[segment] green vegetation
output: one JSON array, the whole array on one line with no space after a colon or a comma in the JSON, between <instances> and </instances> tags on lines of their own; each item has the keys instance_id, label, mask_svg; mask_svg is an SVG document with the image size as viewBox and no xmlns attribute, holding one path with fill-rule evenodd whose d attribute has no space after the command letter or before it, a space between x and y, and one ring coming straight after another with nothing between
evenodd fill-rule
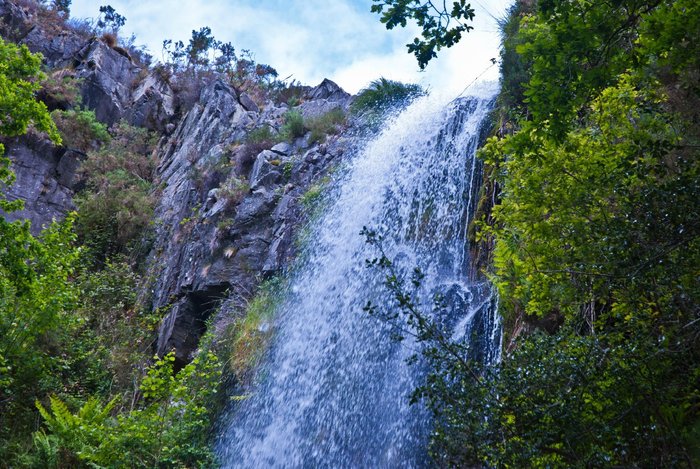
<instances>
[{"instance_id":1,"label":"green vegetation","mask_svg":"<svg viewBox=\"0 0 700 469\"><path fill-rule=\"evenodd\" d=\"M422 30L421 37L416 37L412 43L407 44L408 52L414 54L421 69L425 68L429 61L437 56L437 51L444 47L449 48L458 42L464 33L474 28L466 23L474 19L474 10L466 0L458 0L449 5L444 1L441 6L438 2L414 0L373 0L371 11L381 15L381 22L386 25L386 29L392 29L397 26L405 27L409 19L414 20Z\"/></svg>"},{"instance_id":2,"label":"green vegetation","mask_svg":"<svg viewBox=\"0 0 700 469\"><path fill-rule=\"evenodd\" d=\"M246 144L255 149L267 149L283 141L293 142L297 138L304 136L307 131L311 132L309 139L310 144L323 143L328 135L337 134L346 124L346 116L342 108L336 108L317 117L305 120L298 109L290 109L284 114L282 126L277 134L273 133L272 129L266 125L251 130L246 137Z\"/></svg>"},{"instance_id":3,"label":"green vegetation","mask_svg":"<svg viewBox=\"0 0 700 469\"><path fill-rule=\"evenodd\" d=\"M230 370L237 379L244 380L260 361L264 354L273 332L273 327L272 323L276 309L283 297L285 286L281 278L272 278L262 283L258 288L256 295L250 300L245 311L245 315L229 325L221 342L225 351L221 355L229 357L227 363Z\"/></svg>"},{"instance_id":4,"label":"green vegetation","mask_svg":"<svg viewBox=\"0 0 700 469\"><path fill-rule=\"evenodd\" d=\"M217 197L226 201L227 208L231 208L239 204L245 196L249 193L250 189L247 179L231 175L220 187Z\"/></svg>"},{"instance_id":5,"label":"green vegetation","mask_svg":"<svg viewBox=\"0 0 700 469\"><path fill-rule=\"evenodd\" d=\"M304 120L301 112L295 109L293 109L286 112L284 116L284 121L282 126L280 129L280 135L283 140L292 141L297 138L301 137L305 134L305 130Z\"/></svg>"},{"instance_id":6,"label":"green vegetation","mask_svg":"<svg viewBox=\"0 0 700 469\"><path fill-rule=\"evenodd\" d=\"M300 202L308 212L312 214L316 212L319 207L320 203L323 199L324 191L330 182L330 178L326 176L313 183L299 199Z\"/></svg>"},{"instance_id":7,"label":"green vegetation","mask_svg":"<svg viewBox=\"0 0 700 469\"><path fill-rule=\"evenodd\" d=\"M380 78L371 82L369 86L358 93L351 106L351 112L356 115L374 111L383 111L393 107L405 105L413 99L424 94L424 92L419 85L413 84L406 84L384 78Z\"/></svg>"},{"instance_id":8,"label":"green vegetation","mask_svg":"<svg viewBox=\"0 0 700 469\"><path fill-rule=\"evenodd\" d=\"M116 10L110 5L99 6L99 12L100 14L96 24L98 30L116 35L120 28L124 26L126 22L126 18L115 11Z\"/></svg>"},{"instance_id":9,"label":"green vegetation","mask_svg":"<svg viewBox=\"0 0 700 469\"><path fill-rule=\"evenodd\" d=\"M34 98L35 94L41 89L40 81L46 77L40 72L41 60L41 55L31 54L27 46L17 46L0 39L0 63L4 65L0 71L0 135L10 137L24 134L30 124L38 131L46 132L55 142L60 143L60 137L45 105Z\"/></svg>"},{"instance_id":10,"label":"green vegetation","mask_svg":"<svg viewBox=\"0 0 700 469\"><path fill-rule=\"evenodd\" d=\"M389 113L406 106L414 99L425 94L424 90L418 85L414 84L407 84L383 78L371 82L369 86L358 93L351 105L350 110L351 114L359 116L363 125L372 131L377 131L384 120Z\"/></svg>"},{"instance_id":11,"label":"green vegetation","mask_svg":"<svg viewBox=\"0 0 700 469\"><path fill-rule=\"evenodd\" d=\"M31 236L28 222L9 222L0 217L0 457L7 461L16 444L13 437L24 430L27 435L33 419L28 409L35 397L52 388L57 378L61 376L62 359L51 352L56 343L62 337L64 325L74 324L75 320L66 314L77 298L68 280L74 268L79 252L69 244L73 237L70 231L71 217L62 225L51 225L39 239ZM18 47L0 40L0 58L4 65L0 70L0 107L2 114L0 121L0 136L16 136L25 133L29 125L48 133L54 142L60 142L60 136L44 105L35 101L33 95L39 89L40 71L40 57L29 53L25 46ZM5 187L12 184L14 175L9 168L9 160L3 156L4 148L0 143L0 181ZM0 195L0 208L7 213L22 208L22 201L10 201Z\"/></svg>"},{"instance_id":12,"label":"green vegetation","mask_svg":"<svg viewBox=\"0 0 700 469\"><path fill-rule=\"evenodd\" d=\"M41 430L34 434L36 454L21 461L29 467L46 468L76 467L127 467L142 468L165 467L211 467L215 460L207 448L208 417L215 406L221 371L216 355L203 350L190 364L175 374L173 368L175 359L173 353L157 358L140 385L144 403L140 408L120 413L116 418L111 417L119 399L115 398L104 404L94 397L89 397L76 413L72 413L64 402L54 397L50 397L50 410L38 402L37 407L46 425L48 433Z\"/></svg>"},{"instance_id":13,"label":"green vegetation","mask_svg":"<svg viewBox=\"0 0 700 469\"><path fill-rule=\"evenodd\" d=\"M52 71L41 81L41 89L38 94L39 99L47 105L51 110L58 109L67 109L81 101L80 91L78 85L80 81L73 77L71 69L67 68Z\"/></svg>"},{"instance_id":14,"label":"green vegetation","mask_svg":"<svg viewBox=\"0 0 700 469\"><path fill-rule=\"evenodd\" d=\"M62 138L63 145L69 148L78 150L86 153L91 150L97 150L102 145L108 142L111 138L106 126L97 120L93 110L89 110L71 109L66 111L58 110L53 111L51 115L57 126Z\"/></svg>"},{"instance_id":15,"label":"green vegetation","mask_svg":"<svg viewBox=\"0 0 700 469\"><path fill-rule=\"evenodd\" d=\"M697 408L698 382L698 308L697 267L700 257L698 197L700 169L697 148L700 132L697 122L700 12L693 1L624 3L615 9L603 4L589 9L581 2L542 5L536 15L524 18L520 27L521 44L516 47L531 76L524 92L529 119L518 120L519 131L504 139L490 141L484 151L485 158L498 169L503 189L501 204L493 211L497 225L482 234L496 237L495 276L508 322L532 321L552 313L563 318L566 327L557 332L547 352L537 351L527 338L511 365L534 369L533 354L542 354L538 361L560 367L528 382L532 386L562 388L563 381L584 403L579 409L569 404L561 418L581 423L561 429L544 421L554 416L547 411L529 422L540 427L540 439L530 452L557 445L562 451L554 460L563 465L575 458L592 461L604 457L612 463L683 467L698 464L700 417ZM540 410L562 405L563 398L549 396L539 402ZM559 361L581 361L581 369L566 370ZM517 420L531 418L518 407L512 410ZM590 362L582 362L583 353L595 358Z\"/></svg>"},{"instance_id":16,"label":"green vegetation","mask_svg":"<svg viewBox=\"0 0 700 469\"><path fill-rule=\"evenodd\" d=\"M278 136L272 133L271 127L267 125L263 125L252 130L246 135L246 143L255 144L260 144L271 147L277 142Z\"/></svg>"},{"instance_id":17,"label":"green vegetation","mask_svg":"<svg viewBox=\"0 0 700 469\"><path fill-rule=\"evenodd\" d=\"M306 126L311 132L309 139L309 144L319 143L323 143L328 135L337 134L346 124L346 116L344 110L341 108L335 108L330 111L318 117L310 119L306 122Z\"/></svg>"},{"instance_id":18,"label":"green vegetation","mask_svg":"<svg viewBox=\"0 0 700 469\"><path fill-rule=\"evenodd\" d=\"M80 174L85 178L86 188L76 198L79 214L76 227L80 242L88 249L88 253L97 263L102 263L110 258L121 255L131 255L133 263L147 254L147 246L140 245L144 240L151 226L155 204L153 185L155 162L152 152L155 143L154 138L144 129L136 128L121 122L115 129L115 133L109 144L96 151L89 152L87 160L81 165Z\"/></svg>"}]
</instances>

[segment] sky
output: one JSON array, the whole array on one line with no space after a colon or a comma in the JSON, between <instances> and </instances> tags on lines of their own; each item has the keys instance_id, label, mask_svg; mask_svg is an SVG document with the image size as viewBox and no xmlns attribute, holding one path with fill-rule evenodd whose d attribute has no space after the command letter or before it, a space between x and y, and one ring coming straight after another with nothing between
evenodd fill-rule
<instances>
[{"instance_id":1,"label":"sky","mask_svg":"<svg viewBox=\"0 0 700 469\"><path fill-rule=\"evenodd\" d=\"M429 89L457 95L476 79L498 80L498 67L492 65L490 58L498 58L499 37L497 19L504 17L512 0L471 0L476 12L474 30L465 35L455 47L441 50L424 72L419 71L415 57L407 52L406 45L419 33L416 26L387 30L376 13L370 13L371 0L102 0L72 0L71 15L75 18L90 18L98 16L100 5L109 4L128 20L119 35L127 37L134 33L137 45L144 45L156 60L162 60L162 43L164 39L182 40L186 45L193 31L209 25L217 40L232 43L237 50L250 49L256 62L268 64L277 70L281 79L289 77L312 87L328 77L350 93L355 93L375 79L383 77L404 82L417 83Z\"/></svg>"}]
</instances>

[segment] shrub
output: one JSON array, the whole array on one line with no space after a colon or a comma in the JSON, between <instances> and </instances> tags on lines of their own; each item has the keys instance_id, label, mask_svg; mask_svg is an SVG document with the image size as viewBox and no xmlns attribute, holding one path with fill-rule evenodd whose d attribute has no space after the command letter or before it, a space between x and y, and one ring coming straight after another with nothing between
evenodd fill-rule
<instances>
[{"instance_id":1,"label":"shrub","mask_svg":"<svg viewBox=\"0 0 700 469\"><path fill-rule=\"evenodd\" d=\"M149 232L156 199L151 195L155 161L151 151L155 140L148 131L122 123L115 128L115 135L110 144L99 151L90 152L80 171L86 183L86 188L75 198L80 212L76 227L80 241L87 246L94 261L101 264L108 259L119 254L129 254L134 262L144 256L146 247L143 243L144 234Z\"/></svg>"},{"instance_id":2,"label":"shrub","mask_svg":"<svg viewBox=\"0 0 700 469\"><path fill-rule=\"evenodd\" d=\"M246 139L246 143L255 144L261 144L264 146L270 146L274 145L277 141L278 138L272 131L269 125L263 125L252 130L247 134Z\"/></svg>"},{"instance_id":3,"label":"shrub","mask_svg":"<svg viewBox=\"0 0 700 469\"><path fill-rule=\"evenodd\" d=\"M363 114L369 112L384 112L392 108L406 105L415 98L425 94L425 92L418 84L406 84L384 78L381 78L370 83L370 85L359 93L351 105L351 112L356 115Z\"/></svg>"},{"instance_id":4,"label":"shrub","mask_svg":"<svg viewBox=\"0 0 700 469\"><path fill-rule=\"evenodd\" d=\"M81 98L79 86L79 81L74 77L72 69L62 69L51 72L41 83L41 88L37 95L38 99L44 102L51 111L57 109L66 110L75 106L81 102Z\"/></svg>"},{"instance_id":5,"label":"shrub","mask_svg":"<svg viewBox=\"0 0 700 469\"><path fill-rule=\"evenodd\" d=\"M247 135L243 145L232 149L235 156L234 159L237 174L245 174L251 169L257 155L264 150L268 150L276 144L285 139L282 135L273 133L272 129L267 124L250 131Z\"/></svg>"},{"instance_id":6,"label":"shrub","mask_svg":"<svg viewBox=\"0 0 700 469\"><path fill-rule=\"evenodd\" d=\"M277 104L286 103L288 106L293 107L299 105L302 101L304 95L309 87L303 86L300 82L293 80L288 84L282 81L276 82L276 86L271 87L272 98Z\"/></svg>"},{"instance_id":7,"label":"shrub","mask_svg":"<svg viewBox=\"0 0 700 469\"><path fill-rule=\"evenodd\" d=\"M302 114L297 110L288 110L284 116L284 123L281 128L280 133L284 140L291 141L304 135L305 131L304 120Z\"/></svg>"},{"instance_id":8,"label":"shrub","mask_svg":"<svg viewBox=\"0 0 700 469\"><path fill-rule=\"evenodd\" d=\"M50 410L36 402L49 434L41 430L35 434L37 449L32 462L34 467L128 467L141 468L164 467L211 467L214 463L214 457L208 446L210 418L216 405L216 398L222 367L212 351L203 351L188 365L175 375L173 368L175 359L173 353L157 359L140 385L140 392L144 399L131 410L123 409L113 417L118 402L116 398L103 405L99 398L91 398L74 414L61 399L52 397Z\"/></svg>"},{"instance_id":9,"label":"shrub","mask_svg":"<svg viewBox=\"0 0 700 469\"><path fill-rule=\"evenodd\" d=\"M220 200L225 200L227 209L237 206L250 190L247 180L232 175L220 187L217 195Z\"/></svg>"},{"instance_id":10,"label":"shrub","mask_svg":"<svg viewBox=\"0 0 700 469\"><path fill-rule=\"evenodd\" d=\"M322 143L328 134L337 134L346 123L346 116L344 110L341 108L335 108L330 111L318 117L308 120L307 126L311 132L309 140L309 143Z\"/></svg>"},{"instance_id":11,"label":"shrub","mask_svg":"<svg viewBox=\"0 0 700 469\"><path fill-rule=\"evenodd\" d=\"M307 211L311 211L315 210L319 203L322 199L324 190L330 181L330 180L327 176L310 186L304 194L299 199L301 203L306 209Z\"/></svg>"},{"instance_id":12,"label":"shrub","mask_svg":"<svg viewBox=\"0 0 700 469\"><path fill-rule=\"evenodd\" d=\"M135 370L133 364L144 358L143 354L149 346L151 336L154 332L160 318L158 314L145 314L141 309L137 296L138 289L144 280L124 258L106 260L101 270L95 271L84 269L77 278L75 282L81 293L78 311L84 320L89 332L99 341L99 345L106 353L99 358L97 366L109 375L109 385L113 392L126 391L133 382Z\"/></svg>"},{"instance_id":13,"label":"shrub","mask_svg":"<svg viewBox=\"0 0 700 469\"><path fill-rule=\"evenodd\" d=\"M224 334L223 345L229 358L228 362L233 373L238 379L244 379L259 363L266 350L267 346L272 335L272 328L271 321L278 306L283 296L284 286L283 281L279 278L272 278L261 284L255 297L249 302L244 316L232 323Z\"/></svg>"},{"instance_id":14,"label":"shrub","mask_svg":"<svg viewBox=\"0 0 700 469\"><path fill-rule=\"evenodd\" d=\"M86 153L91 150L96 150L102 145L110 141L110 136L105 125L97 120L93 110L89 110L72 109L67 111L56 110L50 113L59 130L64 146L72 149L76 149Z\"/></svg>"}]
</instances>

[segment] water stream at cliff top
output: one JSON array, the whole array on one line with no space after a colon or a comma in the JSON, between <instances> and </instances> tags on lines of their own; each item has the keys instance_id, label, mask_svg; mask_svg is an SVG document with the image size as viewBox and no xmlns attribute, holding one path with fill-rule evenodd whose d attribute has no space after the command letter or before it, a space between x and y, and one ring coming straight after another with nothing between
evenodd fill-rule
<instances>
[{"instance_id":1,"label":"water stream at cliff top","mask_svg":"<svg viewBox=\"0 0 700 469\"><path fill-rule=\"evenodd\" d=\"M446 102L430 97L420 98L384 126L383 130L352 157L330 194L325 212L313 226L305 254L289 280L289 292L276 314L274 339L266 362L259 371L259 380L248 399L231 404L215 449L224 467L422 467L428 465L427 448L431 416L420 404L409 405L408 395L421 381L422 367L405 363L419 344L391 341L389 326L361 310L368 300L382 304L387 298L377 271L365 268L365 260L377 255L359 233L365 225L384 235L384 250L401 271L418 266L427 274L422 287L427 299L437 290L445 295L450 305L449 327L455 340L477 340L478 353L486 360L497 360L500 349L500 327L495 311L495 298L490 285L471 272L466 228L475 211L482 167L475 157L496 89L484 89L476 95Z\"/></svg>"}]
</instances>

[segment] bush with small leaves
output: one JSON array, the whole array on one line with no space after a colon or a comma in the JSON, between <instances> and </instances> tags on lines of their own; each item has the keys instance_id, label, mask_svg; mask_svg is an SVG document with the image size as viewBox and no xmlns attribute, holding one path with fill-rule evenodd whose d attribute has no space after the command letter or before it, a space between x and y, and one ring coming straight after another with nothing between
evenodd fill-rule
<instances>
[{"instance_id":1,"label":"bush with small leaves","mask_svg":"<svg viewBox=\"0 0 700 469\"><path fill-rule=\"evenodd\" d=\"M306 130L303 117L300 111L296 110L288 110L283 117L284 121L280 131L280 135L284 140L291 141L304 135Z\"/></svg>"},{"instance_id":2,"label":"bush with small leaves","mask_svg":"<svg viewBox=\"0 0 700 469\"><path fill-rule=\"evenodd\" d=\"M71 109L66 111L56 110L51 113L52 118L54 119L61 135L64 146L73 149L78 150L85 153L99 149L102 145L108 142L111 138L106 126L97 120L93 110L89 110Z\"/></svg>"}]
</instances>

